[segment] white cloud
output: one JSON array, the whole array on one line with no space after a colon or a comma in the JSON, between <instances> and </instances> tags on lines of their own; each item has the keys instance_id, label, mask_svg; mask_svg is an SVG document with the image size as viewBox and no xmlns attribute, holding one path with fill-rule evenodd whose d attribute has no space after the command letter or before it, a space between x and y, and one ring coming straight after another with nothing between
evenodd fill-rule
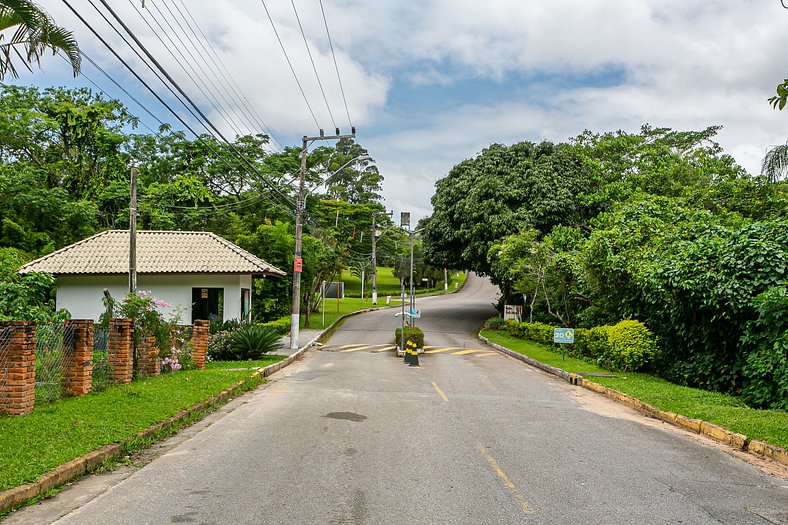
<instances>
[{"instance_id":1,"label":"white cloud","mask_svg":"<svg viewBox=\"0 0 788 525\"><path fill-rule=\"evenodd\" d=\"M761 158L769 146L785 143L788 112L773 111L766 101L777 83L788 75L782 51L788 47L788 13L776 1L732 0L725 2L682 0L612 2L605 0L558 2L551 0L431 0L422 2L359 0L324 0L324 5L351 115L359 130L359 140L380 163L388 205L426 215L434 183L459 161L475 155L490 143L526 140L562 141L587 129L600 132L622 129L635 133L643 123L680 129L702 129L713 124L725 126L717 138L724 148L751 172L758 172ZM283 142L295 143L315 128L259 0L188 1L188 5L252 105ZM320 125L331 131L329 119L290 2L266 2ZM319 8L305 0L295 1L336 122L344 129L347 121ZM51 10L59 24L75 29L80 42L92 56L117 73L116 62L62 5L52 2ZM120 2L116 8L174 75L179 68L129 4ZM454 106L415 104L420 92L449 89ZM91 13L90 19L141 72L139 60ZM482 90L490 83L500 87L492 94ZM191 88L189 92L202 101L203 96ZM79 7L87 15L90 7Z\"/></svg>"}]
</instances>

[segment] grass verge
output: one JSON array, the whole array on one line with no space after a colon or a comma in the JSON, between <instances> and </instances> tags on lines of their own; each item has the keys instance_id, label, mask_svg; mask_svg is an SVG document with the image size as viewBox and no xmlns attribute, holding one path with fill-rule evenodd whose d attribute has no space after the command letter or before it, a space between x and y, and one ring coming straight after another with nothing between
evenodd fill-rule
<instances>
[{"instance_id":1,"label":"grass verge","mask_svg":"<svg viewBox=\"0 0 788 525\"><path fill-rule=\"evenodd\" d=\"M135 434L221 392L239 381L250 379L255 369L280 361L284 357L272 356L261 360L236 362L209 362L204 371L191 370L138 380L126 385L111 387L102 392L74 398L62 398L50 404L42 405L26 416L1 416L0 422L0 491L34 481L38 476L66 462L109 444L119 442L133 442ZM263 376L257 376L253 381L264 382Z\"/></svg>"},{"instance_id":2,"label":"grass verge","mask_svg":"<svg viewBox=\"0 0 788 525\"><path fill-rule=\"evenodd\" d=\"M713 423L753 439L757 439L779 447L788 448L788 412L777 410L762 410L750 408L733 396L677 385L653 375L643 373L622 372L611 378L587 376L586 379L630 395L656 408ZM569 357L562 361L561 355L538 343L516 338L504 332L488 330L483 330L481 334L493 342L544 363L572 373L611 373L592 363Z\"/></svg>"}]
</instances>

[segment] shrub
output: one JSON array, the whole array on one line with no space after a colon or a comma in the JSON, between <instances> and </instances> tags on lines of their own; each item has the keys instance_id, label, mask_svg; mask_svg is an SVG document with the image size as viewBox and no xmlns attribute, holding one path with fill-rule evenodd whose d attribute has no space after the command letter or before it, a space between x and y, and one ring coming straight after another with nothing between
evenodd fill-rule
<instances>
[{"instance_id":1,"label":"shrub","mask_svg":"<svg viewBox=\"0 0 788 525\"><path fill-rule=\"evenodd\" d=\"M593 359L601 359L606 353L609 345L608 336L610 326L599 326L586 330L583 336L584 341L581 345L585 347L586 357Z\"/></svg>"},{"instance_id":2,"label":"shrub","mask_svg":"<svg viewBox=\"0 0 788 525\"><path fill-rule=\"evenodd\" d=\"M553 339L554 327L555 326L537 322L538 323L520 323L525 326L525 329L528 339L538 342L545 345L553 345Z\"/></svg>"},{"instance_id":3,"label":"shrub","mask_svg":"<svg viewBox=\"0 0 788 525\"><path fill-rule=\"evenodd\" d=\"M759 317L747 323L740 345L746 356L743 368L744 387L742 391L742 398L753 407L788 410L788 282L761 294L754 301Z\"/></svg>"},{"instance_id":4,"label":"shrub","mask_svg":"<svg viewBox=\"0 0 788 525\"><path fill-rule=\"evenodd\" d=\"M259 359L265 354L277 350L280 346L280 335L274 330L266 326L249 324L243 326L239 329L232 332L228 338L227 345L229 353L228 360L240 360Z\"/></svg>"},{"instance_id":5,"label":"shrub","mask_svg":"<svg viewBox=\"0 0 788 525\"><path fill-rule=\"evenodd\" d=\"M281 335L285 335L290 332L291 324L291 319L288 317L283 317L283 318L271 321L265 323L261 323L261 327L262 326L268 327L274 330Z\"/></svg>"},{"instance_id":6,"label":"shrub","mask_svg":"<svg viewBox=\"0 0 788 525\"><path fill-rule=\"evenodd\" d=\"M655 336L644 324L635 320L624 320L611 327L607 327L607 343L603 359L610 368L628 371L635 371L644 368L656 359L658 355L658 350Z\"/></svg>"},{"instance_id":7,"label":"shrub","mask_svg":"<svg viewBox=\"0 0 788 525\"><path fill-rule=\"evenodd\" d=\"M424 344L424 334L422 330L416 327L405 327L405 337L406 341L409 339L415 343L418 348L423 348ZM395 341L398 347L401 345L402 329L398 327L395 331Z\"/></svg>"},{"instance_id":8,"label":"shrub","mask_svg":"<svg viewBox=\"0 0 788 525\"><path fill-rule=\"evenodd\" d=\"M484 328L490 330L500 330L504 329L505 321L500 317L496 316L489 319L484 323Z\"/></svg>"}]
</instances>

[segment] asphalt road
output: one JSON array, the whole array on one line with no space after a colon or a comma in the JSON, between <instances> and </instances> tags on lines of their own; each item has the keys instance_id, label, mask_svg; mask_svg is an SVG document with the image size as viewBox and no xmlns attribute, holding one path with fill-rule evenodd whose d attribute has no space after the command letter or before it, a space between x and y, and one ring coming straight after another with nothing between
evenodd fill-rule
<instances>
[{"instance_id":1,"label":"asphalt road","mask_svg":"<svg viewBox=\"0 0 788 525\"><path fill-rule=\"evenodd\" d=\"M753 524L788 523L788 480L770 474L695 436L679 431L485 348L473 335L492 310L496 290L483 280L473 276L460 294L419 301L428 352L420 356L420 368L407 367L388 349L399 320L391 309L350 318L324 347L272 377L272 383L233 402L230 406L163 446L147 466L113 475L89 477L48 502L21 511L7 520L9 525L53 522L61 525L194 523L199 524L445 524L563 523L610 524Z\"/></svg>"}]
</instances>

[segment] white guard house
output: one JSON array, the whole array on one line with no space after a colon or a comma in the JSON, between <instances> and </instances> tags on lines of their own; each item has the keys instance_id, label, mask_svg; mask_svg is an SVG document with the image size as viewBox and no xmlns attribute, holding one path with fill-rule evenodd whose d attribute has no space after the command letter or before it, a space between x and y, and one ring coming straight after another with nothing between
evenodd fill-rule
<instances>
[{"instance_id":1,"label":"white guard house","mask_svg":"<svg viewBox=\"0 0 788 525\"><path fill-rule=\"evenodd\" d=\"M211 232L165 231L142 231L136 232L137 290L148 292L173 306L160 309L166 319L179 312L182 323L189 324L198 319L219 321L233 319L251 320L251 292L253 278L280 278L286 275L283 271ZM108 289L114 299L120 301L129 291L129 252L130 238L128 230L109 230L70 245L21 267L19 273L44 272L54 274L57 284L56 308L68 310L75 319L98 319L103 312L103 290Z\"/></svg>"}]
</instances>

